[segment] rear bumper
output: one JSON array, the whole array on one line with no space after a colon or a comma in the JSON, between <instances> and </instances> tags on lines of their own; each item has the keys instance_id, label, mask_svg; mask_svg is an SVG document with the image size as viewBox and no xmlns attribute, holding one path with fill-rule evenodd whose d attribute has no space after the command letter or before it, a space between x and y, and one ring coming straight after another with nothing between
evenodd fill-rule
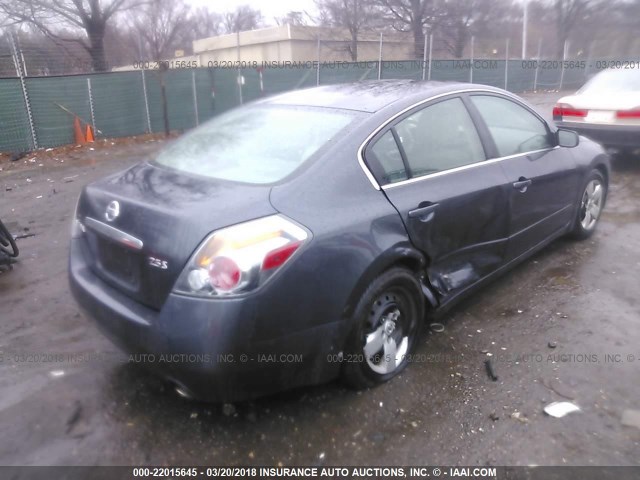
<instances>
[{"instance_id":1,"label":"rear bumper","mask_svg":"<svg viewBox=\"0 0 640 480\"><path fill-rule=\"evenodd\" d=\"M253 336L258 309L263 307L265 295L231 299L202 299L170 294L159 312L138 303L106 284L93 273L86 262L78 240L72 240L70 249L69 280L72 293L84 312L112 342L129 354L129 362L141 365L177 384L196 398L209 401L238 401L300 386L328 381L339 374L339 364L331 361L331 356L343 335L343 322L329 323L291 333L283 332L266 340Z\"/></svg>"},{"instance_id":2,"label":"rear bumper","mask_svg":"<svg viewBox=\"0 0 640 480\"><path fill-rule=\"evenodd\" d=\"M570 122L556 122L556 126L572 130L597 142L606 147L615 148L640 148L640 126L599 125L595 124L585 124Z\"/></svg>"}]
</instances>

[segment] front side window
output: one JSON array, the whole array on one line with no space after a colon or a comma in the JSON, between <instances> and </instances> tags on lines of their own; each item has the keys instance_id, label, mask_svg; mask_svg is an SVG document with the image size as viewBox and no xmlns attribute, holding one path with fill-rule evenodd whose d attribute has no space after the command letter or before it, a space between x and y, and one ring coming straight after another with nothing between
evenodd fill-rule
<instances>
[{"instance_id":1,"label":"front side window","mask_svg":"<svg viewBox=\"0 0 640 480\"><path fill-rule=\"evenodd\" d=\"M336 138L337 134L355 119L356 113L343 110L334 110L322 108L306 108L275 105L263 105L236 109L216 117L188 133L159 153L155 160L159 164L185 172L217 179L257 184L264 184L276 182L286 177L299 167L320 149Z\"/></svg>"},{"instance_id":2,"label":"front side window","mask_svg":"<svg viewBox=\"0 0 640 480\"><path fill-rule=\"evenodd\" d=\"M500 97L485 95L472 95L471 99L483 118L497 147L498 153L501 157L545 149L553 147L546 125L536 116L528 110L512 101Z\"/></svg>"}]
</instances>

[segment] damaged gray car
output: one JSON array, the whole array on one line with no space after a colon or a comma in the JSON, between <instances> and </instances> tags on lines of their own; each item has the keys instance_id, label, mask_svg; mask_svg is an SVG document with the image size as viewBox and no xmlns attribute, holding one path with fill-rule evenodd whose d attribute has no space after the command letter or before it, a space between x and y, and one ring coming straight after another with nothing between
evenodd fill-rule
<instances>
[{"instance_id":1,"label":"damaged gray car","mask_svg":"<svg viewBox=\"0 0 640 480\"><path fill-rule=\"evenodd\" d=\"M186 134L150 160L87 186L79 198L70 253L70 281L75 298L100 329L125 351L178 359L149 366L188 395L207 400L237 400L342 377L356 387L369 387L391 379L408 364L426 315L443 310L562 235L586 238L593 233L606 200L610 169L608 157L598 144L546 122L530 105L507 91L480 85L384 81L324 87L282 94L226 112Z\"/></svg>"}]
</instances>

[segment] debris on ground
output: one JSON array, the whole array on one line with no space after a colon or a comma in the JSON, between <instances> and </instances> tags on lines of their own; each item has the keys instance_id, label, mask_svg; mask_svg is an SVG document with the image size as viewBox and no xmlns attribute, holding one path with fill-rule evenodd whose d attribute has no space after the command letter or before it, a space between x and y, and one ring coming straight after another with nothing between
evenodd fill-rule
<instances>
[{"instance_id":1,"label":"debris on ground","mask_svg":"<svg viewBox=\"0 0 640 480\"><path fill-rule=\"evenodd\" d=\"M518 411L514 411L511 415L511 418L519 421L519 422L527 424L529 421L522 413Z\"/></svg>"},{"instance_id":2,"label":"debris on ground","mask_svg":"<svg viewBox=\"0 0 640 480\"><path fill-rule=\"evenodd\" d=\"M37 234L34 233L25 233L21 234L13 235L15 241L16 240L23 239L33 237Z\"/></svg>"},{"instance_id":3,"label":"debris on ground","mask_svg":"<svg viewBox=\"0 0 640 480\"><path fill-rule=\"evenodd\" d=\"M493 365L491 359L486 359L484 362L486 370L488 375L491 380L496 381L498 380L498 377L494 370Z\"/></svg>"},{"instance_id":4,"label":"debris on ground","mask_svg":"<svg viewBox=\"0 0 640 480\"><path fill-rule=\"evenodd\" d=\"M626 426L634 427L640 429L640 410L634 410L628 409L623 412L621 419L621 423Z\"/></svg>"},{"instance_id":5,"label":"debris on ground","mask_svg":"<svg viewBox=\"0 0 640 480\"><path fill-rule=\"evenodd\" d=\"M570 402L563 401L561 402L553 402L544 407L544 412L548 415L555 418L561 418L572 412L582 411L578 406Z\"/></svg>"},{"instance_id":6,"label":"debris on ground","mask_svg":"<svg viewBox=\"0 0 640 480\"><path fill-rule=\"evenodd\" d=\"M27 152L18 152L20 153L15 153L10 156L10 160L11 162L15 162L27 155Z\"/></svg>"},{"instance_id":7,"label":"debris on ground","mask_svg":"<svg viewBox=\"0 0 640 480\"><path fill-rule=\"evenodd\" d=\"M66 423L67 427L66 432L68 434L81 417L82 413L82 403L76 400L75 403L74 409L71 415L68 419Z\"/></svg>"},{"instance_id":8,"label":"debris on ground","mask_svg":"<svg viewBox=\"0 0 640 480\"><path fill-rule=\"evenodd\" d=\"M540 383L546 388L552 391L558 395L566 399L570 400L574 400L574 397L567 393L562 391L562 387L563 386L559 385L560 388L559 388L555 386L551 383L550 384L546 383L543 379L540 379Z\"/></svg>"},{"instance_id":9,"label":"debris on ground","mask_svg":"<svg viewBox=\"0 0 640 480\"><path fill-rule=\"evenodd\" d=\"M63 376L65 372L62 370L54 370L50 372L50 376L54 377L54 378Z\"/></svg>"},{"instance_id":10,"label":"debris on ground","mask_svg":"<svg viewBox=\"0 0 640 480\"><path fill-rule=\"evenodd\" d=\"M556 342L551 341L549 342L548 343L548 347L551 349L555 349L557 346Z\"/></svg>"},{"instance_id":11,"label":"debris on ground","mask_svg":"<svg viewBox=\"0 0 640 480\"><path fill-rule=\"evenodd\" d=\"M489 413L489 417L493 422L498 421L500 417L494 412L493 411L490 415Z\"/></svg>"},{"instance_id":12,"label":"debris on ground","mask_svg":"<svg viewBox=\"0 0 640 480\"><path fill-rule=\"evenodd\" d=\"M234 405L229 403L225 403L222 408L222 411L225 416L231 416L235 414L236 413L236 409Z\"/></svg>"},{"instance_id":13,"label":"debris on ground","mask_svg":"<svg viewBox=\"0 0 640 480\"><path fill-rule=\"evenodd\" d=\"M431 323L430 325L430 329L434 332L439 333L443 332L445 329L444 325L441 323Z\"/></svg>"}]
</instances>

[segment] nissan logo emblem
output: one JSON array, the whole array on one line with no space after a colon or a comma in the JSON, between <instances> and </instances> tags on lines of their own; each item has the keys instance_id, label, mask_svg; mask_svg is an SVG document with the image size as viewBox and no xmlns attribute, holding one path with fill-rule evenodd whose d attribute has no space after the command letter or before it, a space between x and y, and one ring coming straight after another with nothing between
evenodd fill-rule
<instances>
[{"instance_id":1,"label":"nissan logo emblem","mask_svg":"<svg viewBox=\"0 0 640 480\"><path fill-rule=\"evenodd\" d=\"M120 205L118 201L113 201L108 204L105 214L105 217L107 221L111 222L117 218L120 214Z\"/></svg>"}]
</instances>

